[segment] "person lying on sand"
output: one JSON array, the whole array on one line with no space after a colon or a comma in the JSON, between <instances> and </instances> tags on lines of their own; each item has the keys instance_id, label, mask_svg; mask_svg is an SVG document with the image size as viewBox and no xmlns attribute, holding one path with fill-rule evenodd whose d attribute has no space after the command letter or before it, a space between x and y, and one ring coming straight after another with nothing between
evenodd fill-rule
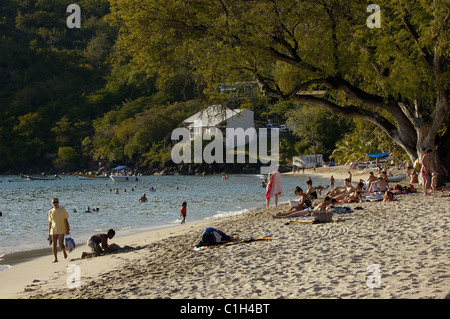
<instances>
[{"instance_id":1,"label":"person lying on sand","mask_svg":"<svg viewBox=\"0 0 450 319\"><path fill-rule=\"evenodd\" d=\"M357 202L361 203L362 201L362 195L361 197L362 191L360 190L358 190L344 197L343 202L346 203L350 203Z\"/></svg>"},{"instance_id":2,"label":"person lying on sand","mask_svg":"<svg viewBox=\"0 0 450 319\"><path fill-rule=\"evenodd\" d=\"M220 230L212 227L208 227L203 231L201 240L196 246L196 247L209 246L215 245L219 243L224 242L236 241L238 239L235 237L233 237L226 234Z\"/></svg>"},{"instance_id":3,"label":"person lying on sand","mask_svg":"<svg viewBox=\"0 0 450 319\"><path fill-rule=\"evenodd\" d=\"M92 255L98 256L108 249L109 245L107 244L108 239L112 239L115 235L115 231L113 229L109 229L107 233L98 234L94 235L88 240L87 245L93 250L90 252L83 252L81 258L84 258L88 256L94 256Z\"/></svg>"},{"instance_id":4,"label":"person lying on sand","mask_svg":"<svg viewBox=\"0 0 450 319\"><path fill-rule=\"evenodd\" d=\"M349 179L348 178L344 180L345 184L344 186L336 187L331 192L327 193L327 196L329 196L334 199L339 200L346 198L344 197L356 191L356 188L352 186L352 185Z\"/></svg>"},{"instance_id":5,"label":"person lying on sand","mask_svg":"<svg viewBox=\"0 0 450 319\"><path fill-rule=\"evenodd\" d=\"M284 218L295 217L312 216L317 213L324 212L332 208L336 202L336 200L331 198L328 196L326 196L323 202L319 204L312 210L310 209L306 209L298 211L288 212L290 211L282 212L278 212L277 214L273 215L273 218L278 219Z\"/></svg>"}]
</instances>

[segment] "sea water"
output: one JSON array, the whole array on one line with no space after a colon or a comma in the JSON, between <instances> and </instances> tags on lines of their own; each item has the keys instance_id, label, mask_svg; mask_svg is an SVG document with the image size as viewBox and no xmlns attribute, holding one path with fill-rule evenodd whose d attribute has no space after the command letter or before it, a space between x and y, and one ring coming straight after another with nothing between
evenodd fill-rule
<instances>
[{"instance_id":1,"label":"sea water","mask_svg":"<svg viewBox=\"0 0 450 319\"><path fill-rule=\"evenodd\" d=\"M48 231L48 212L52 207L51 201L53 197L58 197L61 205L68 211L71 236L79 243L85 243L90 236L99 232L105 232L111 228L115 229L117 236L121 236L153 229L177 225L181 222L180 211L183 200L187 202L187 223L211 219L239 214L265 206L265 189L260 186L266 175L230 175L228 180L223 180L221 175L199 176L184 176L139 176L137 181L117 182L110 180L81 180L74 176L63 176L58 180L46 180L16 181L19 176L0 176L0 211L4 214L0 218L0 258L4 254L50 247L47 241ZM279 198L279 204L296 198L292 189L297 185L306 190L307 173L293 176L282 176L283 193ZM313 186L328 185L328 179L313 177ZM144 192L148 198L148 202L138 202ZM156 191L148 191L152 186ZM91 212L87 214L88 206ZM273 198L270 205L274 204Z\"/></svg>"}]
</instances>

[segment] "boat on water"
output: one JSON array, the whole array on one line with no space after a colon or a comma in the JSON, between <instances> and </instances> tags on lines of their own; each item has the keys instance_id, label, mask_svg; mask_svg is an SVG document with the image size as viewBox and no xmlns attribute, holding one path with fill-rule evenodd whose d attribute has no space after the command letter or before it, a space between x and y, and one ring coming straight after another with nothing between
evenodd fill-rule
<instances>
[{"instance_id":1,"label":"boat on water","mask_svg":"<svg viewBox=\"0 0 450 319\"><path fill-rule=\"evenodd\" d=\"M398 182L406 178L406 175L404 174L398 174L400 175L388 176L388 181L391 182Z\"/></svg>"},{"instance_id":2,"label":"boat on water","mask_svg":"<svg viewBox=\"0 0 450 319\"><path fill-rule=\"evenodd\" d=\"M113 174L109 177L115 182L121 182L134 181L138 181L138 176L132 175L133 174L127 175L127 174L125 170L129 168L128 166L119 166L115 168L113 168L113 171L123 171L123 173L121 174Z\"/></svg>"},{"instance_id":3,"label":"boat on water","mask_svg":"<svg viewBox=\"0 0 450 319\"><path fill-rule=\"evenodd\" d=\"M130 175L131 176L123 175L111 175L110 177L113 181L118 182L136 181L138 181L138 176Z\"/></svg>"},{"instance_id":4,"label":"boat on water","mask_svg":"<svg viewBox=\"0 0 450 319\"><path fill-rule=\"evenodd\" d=\"M76 175L79 180L102 180L109 179L109 176L105 176L89 174L84 174L78 173Z\"/></svg>"},{"instance_id":5,"label":"boat on water","mask_svg":"<svg viewBox=\"0 0 450 319\"><path fill-rule=\"evenodd\" d=\"M32 180L27 177L23 177L21 178L8 178L7 181L10 182L25 182L30 181Z\"/></svg>"},{"instance_id":6,"label":"boat on water","mask_svg":"<svg viewBox=\"0 0 450 319\"><path fill-rule=\"evenodd\" d=\"M24 175L20 176L29 180L57 180L61 179L60 177L56 175L52 176L48 176L44 175L37 176Z\"/></svg>"}]
</instances>

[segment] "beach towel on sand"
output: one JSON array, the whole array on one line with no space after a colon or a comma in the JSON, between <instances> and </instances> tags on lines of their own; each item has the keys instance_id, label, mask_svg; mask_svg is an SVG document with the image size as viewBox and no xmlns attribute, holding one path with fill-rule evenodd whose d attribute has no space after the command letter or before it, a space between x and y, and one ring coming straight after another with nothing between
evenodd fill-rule
<instances>
[{"instance_id":1,"label":"beach towel on sand","mask_svg":"<svg viewBox=\"0 0 450 319\"><path fill-rule=\"evenodd\" d=\"M270 242L272 239L272 237L261 237L263 238L253 239L244 239L235 241L225 242L218 243L217 245L209 246L194 246L189 248L188 250L198 251L201 250L216 248L226 246L239 244L246 243L265 242Z\"/></svg>"},{"instance_id":2,"label":"beach towel on sand","mask_svg":"<svg viewBox=\"0 0 450 319\"><path fill-rule=\"evenodd\" d=\"M363 199L367 201L381 201L383 200L383 196L380 194L367 194Z\"/></svg>"},{"instance_id":3,"label":"beach towel on sand","mask_svg":"<svg viewBox=\"0 0 450 319\"><path fill-rule=\"evenodd\" d=\"M294 220L296 221L290 221L284 225L299 224L315 224L322 223L337 222L341 222L345 220L345 219L340 217L336 219L332 219L331 221L327 222L320 222L316 220L300 221Z\"/></svg>"}]
</instances>

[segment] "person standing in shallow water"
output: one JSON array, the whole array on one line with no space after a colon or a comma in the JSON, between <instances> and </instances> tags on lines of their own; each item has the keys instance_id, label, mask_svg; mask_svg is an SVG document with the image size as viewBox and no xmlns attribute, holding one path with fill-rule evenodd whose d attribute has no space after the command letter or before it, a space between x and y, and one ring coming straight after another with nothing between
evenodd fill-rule
<instances>
[{"instance_id":1,"label":"person standing in shallow water","mask_svg":"<svg viewBox=\"0 0 450 319\"><path fill-rule=\"evenodd\" d=\"M49 225L48 233L51 239L52 250L54 257L54 262L58 262L57 253L57 244L58 242L62 251L65 259L67 255L65 248L64 241L65 235L70 235L70 227L68 221L68 214L65 208L59 206L59 198L53 198L52 202L53 208L50 210L48 215Z\"/></svg>"}]
</instances>

